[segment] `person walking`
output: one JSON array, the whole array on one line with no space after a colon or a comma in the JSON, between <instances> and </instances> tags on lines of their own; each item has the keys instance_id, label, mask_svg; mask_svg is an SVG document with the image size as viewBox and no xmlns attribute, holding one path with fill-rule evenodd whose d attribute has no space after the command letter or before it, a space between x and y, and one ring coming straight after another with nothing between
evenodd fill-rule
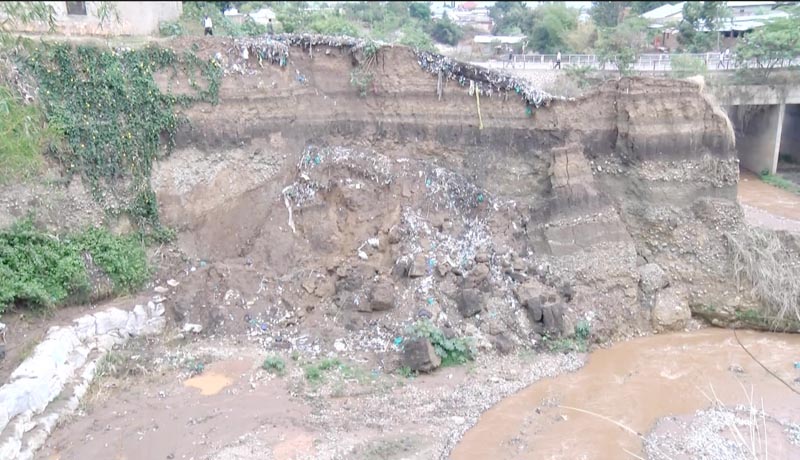
<instances>
[{"instance_id":1,"label":"person walking","mask_svg":"<svg viewBox=\"0 0 800 460\"><path fill-rule=\"evenodd\" d=\"M270 35L273 35L274 33L272 18L268 19L267 29L267 33Z\"/></svg>"},{"instance_id":2,"label":"person walking","mask_svg":"<svg viewBox=\"0 0 800 460\"><path fill-rule=\"evenodd\" d=\"M556 68L561 69L561 55L560 50L558 53L557 51L555 66L554 64L554 69Z\"/></svg>"},{"instance_id":3,"label":"person walking","mask_svg":"<svg viewBox=\"0 0 800 460\"><path fill-rule=\"evenodd\" d=\"M207 15L205 15L203 23L204 25L204 36L213 36L213 24L211 18Z\"/></svg>"}]
</instances>

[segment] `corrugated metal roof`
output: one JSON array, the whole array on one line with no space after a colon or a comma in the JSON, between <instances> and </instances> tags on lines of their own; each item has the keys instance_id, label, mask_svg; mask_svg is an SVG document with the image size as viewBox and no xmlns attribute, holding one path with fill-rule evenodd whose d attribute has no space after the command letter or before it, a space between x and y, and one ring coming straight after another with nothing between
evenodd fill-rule
<instances>
[{"instance_id":1,"label":"corrugated metal roof","mask_svg":"<svg viewBox=\"0 0 800 460\"><path fill-rule=\"evenodd\" d=\"M657 20L666 18L682 12L683 8L684 2L679 2L681 3L663 5L659 7L642 14L642 17L653 20Z\"/></svg>"}]
</instances>

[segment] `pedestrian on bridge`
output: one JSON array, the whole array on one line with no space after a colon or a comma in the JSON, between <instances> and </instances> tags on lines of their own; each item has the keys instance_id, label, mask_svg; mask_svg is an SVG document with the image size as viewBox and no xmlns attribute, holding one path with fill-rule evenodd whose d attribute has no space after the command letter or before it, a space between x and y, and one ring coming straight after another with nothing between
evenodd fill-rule
<instances>
[{"instance_id":1,"label":"pedestrian on bridge","mask_svg":"<svg viewBox=\"0 0 800 460\"><path fill-rule=\"evenodd\" d=\"M561 69L561 55L560 51L559 51L556 56L556 61L554 65L554 69L556 68Z\"/></svg>"}]
</instances>

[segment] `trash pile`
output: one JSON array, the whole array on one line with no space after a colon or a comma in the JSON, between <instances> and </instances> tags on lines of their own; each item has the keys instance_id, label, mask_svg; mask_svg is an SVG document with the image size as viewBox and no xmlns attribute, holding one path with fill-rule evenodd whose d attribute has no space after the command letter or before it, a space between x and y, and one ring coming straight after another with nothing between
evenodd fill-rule
<instances>
[{"instance_id":1,"label":"trash pile","mask_svg":"<svg viewBox=\"0 0 800 460\"><path fill-rule=\"evenodd\" d=\"M442 55L424 51L417 51L416 53L419 65L427 72L437 75L441 75L445 78L456 81L462 86L469 86L471 91L476 91L480 94L491 97L492 93L503 91L509 92L513 91L521 96L522 100L537 108L548 103L554 99L565 100L565 98L551 95L537 88L532 87L528 82L508 74L463 63Z\"/></svg>"}]
</instances>

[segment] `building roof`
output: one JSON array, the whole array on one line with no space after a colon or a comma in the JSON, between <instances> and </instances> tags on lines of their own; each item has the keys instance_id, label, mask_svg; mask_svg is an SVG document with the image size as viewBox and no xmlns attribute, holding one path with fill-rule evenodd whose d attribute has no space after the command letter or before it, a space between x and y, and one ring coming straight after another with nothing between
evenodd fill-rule
<instances>
[{"instance_id":1,"label":"building roof","mask_svg":"<svg viewBox=\"0 0 800 460\"><path fill-rule=\"evenodd\" d=\"M681 3L663 5L659 7L649 11L642 14L642 18L643 17L650 20L662 20L668 18L677 14L682 14L683 8L685 2L679 2Z\"/></svg>"},{"instance_id":2,"label":"building roof","mask_svg":"<svg viewBox=\"0 0 800 460\"><path fill-rule=\"evenodd\" d=\"M726 2L727 6L732 8L735 7L760 7L773 6L777 2L771 1L730 1Z\"/></svg>"},{"instance_id":3,"label":"building roof","mask_svg":"<svg viewBox=\"0 0 800 460\"><path fill-rule=\"evenodd\" d=\"M526 39L526 36L505 36L483 35L477 35L473 39L474 43L483 44L489 44L494 42L498 42L502 44L516 44L521 42Z\"/></svg>"}]
</instances>

